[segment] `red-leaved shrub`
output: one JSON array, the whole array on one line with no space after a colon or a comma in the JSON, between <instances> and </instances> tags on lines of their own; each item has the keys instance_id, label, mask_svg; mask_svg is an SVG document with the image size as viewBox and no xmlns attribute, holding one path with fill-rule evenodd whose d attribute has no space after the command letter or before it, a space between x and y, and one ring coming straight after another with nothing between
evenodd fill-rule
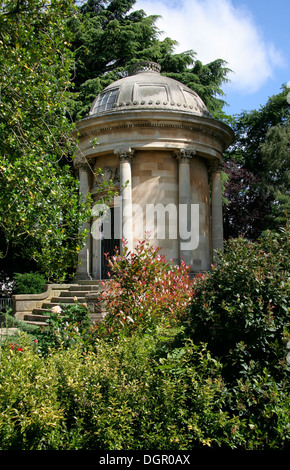
<instances>
[{"instance_id":1,"label":"red-leaved shrub","mask_svg":"<svg viewBox=\"0 0 290 470\"><path fill-rule=\"evenodd\" d=\"M149 241L145 240L138 243L133 253L129 253L125 243L123 254L116 253L114 257L108 257L110 272L110 277L100 299L106 312L105 321L108 327L120 329L121 325L125 330L133 331L139 328L144 329L151 328L159 324L174 326L185 313L188 305L192 298L194 281L190 275L190 269L182 260L181 265L174 265L171 261L167 261L164 255L161 256L159 247L151 246Z\"/></svg>"}]
</instances>

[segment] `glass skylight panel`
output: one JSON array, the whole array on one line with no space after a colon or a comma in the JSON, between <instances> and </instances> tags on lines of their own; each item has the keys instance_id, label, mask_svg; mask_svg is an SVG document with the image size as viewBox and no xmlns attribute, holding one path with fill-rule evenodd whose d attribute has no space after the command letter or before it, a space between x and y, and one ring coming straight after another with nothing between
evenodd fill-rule
<instances>
[{"instance_id":1,"label":"glass skylight panel","mask_svg":"<svg viewBox=\"0 0 290 470\"><path fill-rule=\"evenodd\" d=\"M118 89L113 89L99 95L94 108L93 113L99 113L112 109L117 100L119 89L117 88Z\"/></svg>"}]
</instances>

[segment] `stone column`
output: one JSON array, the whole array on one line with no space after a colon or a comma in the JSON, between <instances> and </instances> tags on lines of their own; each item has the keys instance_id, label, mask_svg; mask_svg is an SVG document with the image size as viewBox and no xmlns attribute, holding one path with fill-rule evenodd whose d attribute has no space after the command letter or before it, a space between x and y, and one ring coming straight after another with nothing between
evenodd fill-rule
<instances>
[{"instance_id":1,"label":"stone column","mask_svg":"<svg viewBox=\"0 0 290 470\"><path fill-rule=\"evenodd\" d=\"M222 166L220 161L216 159L211 165L211 201L212 223L212 240L213 260L216 260L216 251L220 249L223 253L223 220L222 199L221 176L221 168Z\"/></svg>"},{"instance_id":2,"label":"stone column","mask_svg":"<svg viewBox=\"0 0 290 470\"><path fill-rule=\"evenodd\" d=\"M76 276L77 280L88 280L92 278L91 275L91 234L90 232L91 226L89 221L82 226L82 229L88 230L88 233L85 245L80 251L78 255L78 262L79 260ZM89 172L90 170L89 165L84 162L79 164L78 162L77 167L79 171L79 189L81 196L81 200L83 200L88 196L89 192Z\"/></svg>"},{"instance_id":3,"label":"stone column","mask_svg":"<svg viewBox=\"0 0 290 470\"><path fill-rule=\"evenodd\" d=\"M131 163L134 152L129 148L124 149L119 149L114 152L119 156L120 164L120 194L121 198L122 230L122 238L127 241L127 247L130 253L133 251L133 229L132 206L132 176Z\"/></svg>"},{"instance_id":4,"label":"stone column","mask_svg":"<svg viewBox=\"0 0 290 470\"><path fill-rule=\"evenodd\" d=\"M191 190L190 167L190 161L196 153L196 151L192 149L181 149L177 155L177 159L179 163L179 225L180 247L180 259L183 258L186 264L191 264L192 256L192 250L184 248L184 245L191 243L185 243L190 241L190 236L186 239L181 235L188 233L190 234L192 225L191 220ZM182 211L180 205L182 205Z\"/></svg>"}]
</instances>

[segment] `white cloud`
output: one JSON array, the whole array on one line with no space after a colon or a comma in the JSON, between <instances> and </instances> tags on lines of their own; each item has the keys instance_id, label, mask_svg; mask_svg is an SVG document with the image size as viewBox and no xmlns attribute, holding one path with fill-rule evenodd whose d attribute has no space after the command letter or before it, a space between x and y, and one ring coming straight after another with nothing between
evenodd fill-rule
<instances>
[{"instance_id":1,"label":"white cloud","mask_svg":"<svg viewBox=\"0 0 290 470\"><path fill-rule=\"evenodd\" d=\"M165 32L164 36L177 40L179 45L174 51L181 52L191 49L197 52L197 58L204 63L220 58L228 62L228 67L235 73L228 75L232 82L231 88L246 93L252 93L258 90L272 77L275 68L283 66L284 60L280 51L271 43L265 40L262 33L256 24L249 10L245 8L234 6L231 0L184 0L180 1L166 0L137 0L134 9L143 9L147 15L156 14L161 15L162 19L158 20L157 25L160 30Z\"/></svg>"}]
</instances>

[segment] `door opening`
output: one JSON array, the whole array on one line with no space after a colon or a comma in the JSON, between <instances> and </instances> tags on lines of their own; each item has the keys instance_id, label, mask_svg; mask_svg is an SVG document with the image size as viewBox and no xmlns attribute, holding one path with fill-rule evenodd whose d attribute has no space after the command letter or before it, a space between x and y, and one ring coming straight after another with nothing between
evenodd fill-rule
<instances>
[{"instance_id":1,"label":"door opening","mask_svg":"<svg viewBox=\"0 0 290 470\"><path fill-rule=\"evenodd\" d=\"M103 237L101 241L101 279L107 279L111 276L107 273L110 273L110 265L109 267L107 256L111 257L116 254L116 250L120 251L120 239L114 238L115 230L115 208L110 208L110 219L108 223L110 224L110 231L111 237Z\"/></svg>"}]
</instances>

